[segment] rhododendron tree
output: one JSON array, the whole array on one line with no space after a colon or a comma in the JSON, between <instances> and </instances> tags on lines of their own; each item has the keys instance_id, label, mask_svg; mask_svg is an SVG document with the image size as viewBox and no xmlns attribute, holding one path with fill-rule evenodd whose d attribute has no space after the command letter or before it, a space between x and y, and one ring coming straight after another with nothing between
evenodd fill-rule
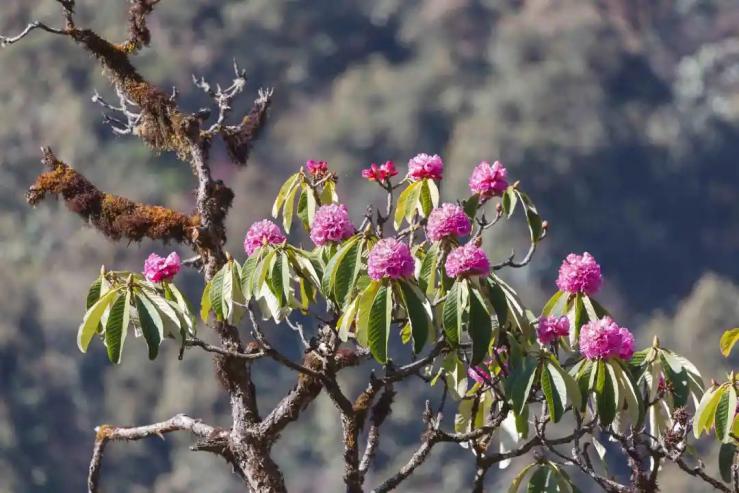
<instances>
[{"instance_id":1,"label":"rhododendron tree","mask_svg":"<svg viewBox=\"0 0 739 493\"><path fill-rule=\"evenodd\" d=\"M176 344L181 358L197 357L197 349L214 354L217 375L230 399L232 423L222 428L181 414L155 424L131 427L104 425L97 429L88 482L90 491L99 491L104 450L109 443L187 430L196 437L192 450L213 452L228 462L250 491L286 492L283 472L271 456L272 447L322 392L336 405L336 426L341 428L345 490L386 492L399 487L441 443L453 444L475 464L475 476L457 490L483 491L487 474L494 466L507 467L513 458L529 457L512 480L510 490L575 492L576 483L613 492L657 491L663 465L670 463L719 491L737 491L736 448L739 430L736 375L705 387L699 371L685 358L655 342L636 352L634 336L594 298L604 281L601 267L590 253L567 255L559 270L555 293L541 310L524 302L509 280L511 271L529 264L549 228L525 190L525 176L510 185L504 165L454 163L454 173L469 173L470 196L439 200L445 165L439 155L416 154L402 178L391 160L360 172L384 203L350 211L340 200L349 198L327 161L308 160L279 187L271 216L232 233L243 235L244 252L227 252L225 220L234 196L228 185L212 177L208 150L220 138L235 165L243 165L265 119L272 92L262 90L249 115L229 125L232 102L245 88L245 72L234 66L236 79L230 87L215 90L201 78L194 81L214 100L218 115L211 125L204 110L190 113L136 71L130 58L149 42L146 20L157 0L132 0L130 40L116 45L75 24L74 1L64 0L62 28L33 22L22 34L2 41L11 45L38 29L73 40L100 62L122 102L119 108L96 98L107 110L122 112L123 119L109 119L117 132L135 135L160 152L173 152L192 168L197 186L195 210L188 214L107 194L45 148L42 161L48 168L29 189L28 200L34 206L48 196L57 196L91 225L113 240L162 240L193 251L194 256L182 262L177 253L146 258L142 273L102 269L89 288L76 337L81 352L102 343L111 362L124 364L128 337L143 337L151 359L157 358L162 344ZM367 484L394 401L405 398L399 382L425 386L429 401L417 414L425 427L417 450L397 472L375 484ZM260 363L268 358L297 373L295 386L270 409L259 408L255 380L272 378ZM494 226L502 220L524 220L529 232L527 253L498 259L490 248L503 234ZM719 478L694 455L691 439L709 433L721 442ZM177 285L180 268L194 269L202 275L200 300L187 300ZM305 349L301 360L290 359L273 341L287 329ZM337 377L347 366L365 369L363 389L355 396ZM614 475L605 470L603 438L609 441L630 472ZM739 337L737 328L721 337L721 350L727 355ZM212 330L219 341L211 345L198 336ZM454 418L443 414L452 404L456 410Z\"/></svg>"}]
</instances>

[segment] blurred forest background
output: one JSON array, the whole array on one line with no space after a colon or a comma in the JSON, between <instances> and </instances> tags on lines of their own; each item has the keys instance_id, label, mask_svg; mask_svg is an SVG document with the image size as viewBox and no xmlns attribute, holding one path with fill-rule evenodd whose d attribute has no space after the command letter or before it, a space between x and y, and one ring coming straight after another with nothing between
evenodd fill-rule
<instances>
[{"instance_id":1,"label":"blurred forest background","mask_svg":"<svg viewBox=\"0 0 739 493\"><path fill-rule=\"evenodd\" d=\"M502 274L521 290L535 312L552 292L558 264L568 251L591 251L603 266L607 286L599 299L646 344L654 333L696 363L706 378L720 377L732 366L718 352L719 335L739 319L739 1L726 0L166 0L151 18L153 44L135 61L147 77L165 87L178 86L185 107L194 110L209 103L191 83L191 73L228 84L233 57L249 71L251 97L261 85L276 87L276 102L268 129L246 171L234 171L221 148L215 148L216 174L231 183L238 196L230 220L230 250L237 255L247 225L267 215L278 185L307 159L325 159L340 173L339 189L358 222L367 201L382 201L375 187L360 187L360 168L392 158L401 166L416 152L440 153L447 165L442 195L449 201L466 193L466 179L477 161L501 159L550 222L550 235L530 268ZM0 53L0 403L0 492L82 492L96 424L143 424L183 412L220 424L228 424L228 404L213 375L210 356L190 350L180 362L171 343L153 364L139 348L130 347L121 367L110 366L99 343L84 357L74 343L87 289L102 265L138 271L149 252L168 253L166 246L112 244L53 201L30 210L23 193L40 170L38 146L47 145L105 190L186 210L193 207L191 171L171 155L154 156L137 139L113 137L90 99L95 89L113 102L115 95L92 60L69 40L39 32ZM187 451L188 437L171 435L165 440L110 446L104 473L106 492L234 492L242 489L219 458ZM274 451L293 492L340 491L342 466L337 414L328 400L320 397L301 421L288 429ZM374 484L406 460L418 440L420 402L439 393L414 381L404 387L382 441L379 467L367 484ZM464 491L472 478L468 452L448 444L419 469L403 491ZM78 21L115 40L124 38L127 2L120 0L78 0ZM52 0L2 0L0 32L13 35L33 19L60 24L59 8ZM265 409L293 385L295 376L267 367L256 374ZM486 245L495 259L527 246L523 228L495 229ZM666 474L662 486L665 491L702 491L684 478ZM196 275L187 272L178 282L196 300L202 287ZM488 477L490 492L509 483L513 468ZM291 341L292 332L274 329L271 338Z\"/></svg>"}]
</instances>

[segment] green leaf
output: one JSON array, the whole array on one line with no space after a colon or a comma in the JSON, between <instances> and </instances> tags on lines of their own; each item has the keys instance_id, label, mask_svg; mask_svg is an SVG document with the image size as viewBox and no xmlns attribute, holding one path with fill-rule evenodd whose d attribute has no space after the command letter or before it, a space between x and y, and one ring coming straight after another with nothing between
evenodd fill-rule
<instances>
[{"instance_id":1,"label":"green leaf","mask_svg":"<svg viewBox=\"0 0 739 493\"><path fill-rule=\"evenodd\" d=\"M426 185L428 189L429 193L431 199L432 207L435 208L439 206L440 195L438 187L435 181L430 179L426 179Z\"/></svg>"},{"instance_id":2,"label":"green leaf","mask_svg":"<svg viewBox=\"0 0 739 493\"><path fill-rule=\"evenodd\" d=\"M92 284L89 289L86 299L86 309L88 310L99 300L101 296L102 282L102 276L99 276Z\"/></svg>"},{"instance_id":3,"label":"green leaf","mask_svg":"<svg viewBox=\"0 0 739 493\"><path fill-rule=\"evenodd\" d=\"M492 339L492 323L490 314L487 310L481 296L480 292L476 289L472 289L470 293L469 300L470 309L468 329L472 342L472 348L471 365L476 365L482 362L489 351L490 343Z\"/></svg>"},{"instance_id":4,"label":"green leaf","mask_svg":"<svg viewBox=\"0 0 739 493\"><path fill-rule=\"evenodd\" d=\"M589 320L598 320L599 318L594 307L590 297L586 295L582 295L581 297L583 305L586 311Z\"/></svg>"},{"instance_id":5,"label":"green leaf","mask_svg":"<svg viewBox=\"0 0 739 493\"><path fill-rule=\"evenodd\" d=\"M462 306L461 291L464 287L460 281L453 284L446 297L443 307L442 315L444 332L448 341L454 345L459 344L462 324L462 316L466 307Z\"/></svg>"},{"instance_id":6,"label":"green leaf","mask_svg":"<svg viewBox=\"0 0 739 493\"><path fill-rule=\"evenodd\" d=\"M539 466L534 472L531 477L527 487L527 493L543 493L548 491L546 486L551 472L549 468L544 466Z\"/></svg>"},{"instance_id":7,"label":"green leaf","mask_svg":"<svg viewBox=\"0 0 739 493\"><path fill-rule=\"evenodd\" d=\"M253 296L254 276L261 257L262 256L255 252L252 256L248 257L244 263L241 270L241 277L242 291L246 300L250 300Z\"/></svg>"},{"instance_id":8,"label":"green leaf","mask_svg":"<svg viewBox=\"0 0 739 493\"><path fill-rule=\"evenodd\" d=\"M321 281L321 291L328 297L333 296L338 268L342 261L352 248L357 247L360 241L360 237L357 235L347 240L330 259L324 270L323 277Z\"/></svg>"},{"instance_id":9,"label":"green leaf","mask_svg":"<svg viewBox=\"0 0 739 493\"><path fill-rule=\"evenodd\" d=\"M279 191L272 208L272 216L276 218L285 200L288 195L297 184L301 177L301 175L299 172L292 175L284 182Z\"/></svg>"},{"instance_id":10,"label":"green leaf","mask_svg":"<svg viewBox=\"0 0 739 493\"><path fill-rule=\"evenodd\" d=\"M732 467L734 463L735 456L737 449L736 445L733 443L725 443L721 445L719 452L719 470L723 481L729 484L732 480Z\"/></svg>"},{"instance_id":11,"label":"green leaf","mask_svg":"<svg viewBox=\"0 0 739 493\"><path fill-rule=\"evenodd\" d=\"M721 352L724 357L728 357L733 347L739 339L739 328L734 328L724 332L721 337L720 342L720 346Z\"/></svg>"},{"instance_id":12,"label":"green leaf","mask_svg":"<svg viewBox=\"0 0 739 493\"><path fill-rule=\"evenodd\" d=\"M462 206L465 213L472 221L475 217L479 206L479 195L473 195L468 199L463 202Z\"/></svg>"},{"instance_id":13,"label":"green leaf","mask_svg":"<svg viewBox=\"0 0 739 493\"><path fill-rule=\"evenodd\" d=\"M283 211L283 226L286 232L289 233L292 225L292 222L295 210L295 199L300 188L299 186L295 186L290 189L290 191L285 200Z\"/></svg>"},{"instance_id":14,"label":"green leaf","mask_svg":"<svg viewBox=\"0 0 739 493\"><path fill-rule=\"evenodd\" d=\"M223 311L223 282L226 269L226 266L223 266L210 281L210 288L209 292L210 304L212 310L215 315L217 320L220 321L225 318Z\"/></svg>"},{"instance_id":15,"label":"green leaf","mask_svg":"<svg viewBox=\"0 0 739 493\"><path fill-rule=\"evenodd\" d=\"M331 180L327 180L324 184L319 197L321 205L327 205L336 202L337 197L335 191L335 182Z\"/></svg>"},{"instance_id":16,"label":"green leaf","mask_svg":"<svg viewBox=\"0 0 739 493\"><path fill-rule=\"evenodd\" d=\"M105 341L109 360L114 363L119 364L121 360L123 344L124 345L130 318L130 291L126 290L125 294L118 297L112 305L105 329Z\"/></svg>"},{"instance_id":17,"label":"green leaf","mask_svg":"<svg viewBox=\"0 0 739 493\"><path fill-rule=\"evenodd\" d=\"M530 238L533 243L537 243L542 237L544 232L543 227L543 222L534 204L526 194L520 191L516 190L516 192L524 207L530 232Z\"/></svg>"},{"instance_id":18,"label":"green leaf","mask_svg":"<svg viewBox=\"0 0 739 493\"><path fill-rule=\"evenodd\" d=\"M210 313L211 307L211 301L210 296L211 284L210 282L206 284L201 298L200 315L203 322L207 322Z\"/></svg>"},{"instance_id":19,"label":"green leaf","mask_svg":"<svg viewBox=\"0 0 739 493\"><path fill-rule=\"evenodd\" d=\"M693 425L693 429L695 438L699 438L703 431L710 432L711 425L714 421L717 406L727 386L723 385L714 389L710 389L705 392L701 400L694 416Z\"/></svg>"},{"instance_id":20,"label":"green leaf","mask_svg":"<svg viewBox=\"0 0 739 493\"><path fill-rule=\"evenodd\" d=\"M541 373L540 382L541 388L546 400L548 410L553 422L558 423L564 413L564 401L559 389L557 388L553 378L553 374L549 369L549 365L543 365ZM558 372L553 372L559 376Z\"/></svg>"},{"instance_id":21,"label":"green leaf","mask_svg":"<svg viewBox=\"0 0 739 493\"><path fill-rule=\"evenodd\" d=\"M307 185L303 185L300 196L299 196L297 213L302 222L303 226L306 231L310 230L312 221L312 217L310 214L310 210L309 200L315 201L312 190Z\"/></svg>"},{"instance_id":22,"label":"green leaf","mask_svg":"<svg viewBox=\"0 0 739 493\"><path fill-rule=\"evenodd\" d=\"M222 300L221 311L224 321L230 319L233 311L233 294L234 280L232 274L232 270L233 260L225 263L222 268L221 283L221 302Z\"/></svg>"},{"instance_id":23,"label":"green leaf","mask_svg":"<svg viewBox=\"0 0 739 493\"><path fill-rule=\"evenodd\" d=\"M149 359L153 360L158 356L159 347L164 336L164 328L162 320L156 308L146 296L138 295L135 298L135 303L139 318L143 335L149 350Z\"/></svg>"},{"instance_id":24,"label":"green leaf","mask_svg":"<svg viewBox=\"0 0 739 493\"><path fill-rule=\"evenodd\" d=\"M336 301L339 306L343 306L347 300L347 296L352 292L361 268L362 253L363 241L355 241L351 245L340 258L334 270L331 274L332 278L332 290ZM339 253L335 256L339 258Z\"/></svg>"},{"instance_id":25,"label":"green leaf","mask_svg":"<svg viewBox=\"0 0 739 493\"><path fill-rule=\"evenodd\" d=\"M523 409L526 405L529 396L536 376L536 371L538 367L538 362L530 358L526 357L522 361L520 365L512 369L511 374L505 383L509 386L508 394L511 398L513 411L518 415L522 413Z\"/></svg>"},{"instance_id":26,"label":"green leaf","mask_svg":"<svg viewBox=\"0 0 739 493\"><path fill-rule=\"evenodd\" d=\"M457 352L452 351L446 356L442 362L442 369L443 369L448 388L453 391L453 396L457 399L461 399L465 394L467 390L467 375L465 366L457 354Z\"/></svg>"},{"instance_id":27,"label":"green leaf","mask_svg":"<svg viewBox=\"0 0 739 493\"><path fill-rule=\"evenodd\" d=\"M381 283L377 281L372 281L359 296L357 309L356 336L360 345L367 347L368 345L368 331L370 312L377 294L381 286Z\"/></svg>"},{"instance_id":28,"label":"green leaf","mask_svg":"<svg viewBox=\"0 0 739 493\"><path fill-rule=\"evenodd\" d=\"M377 362L384 364L387 362L387 349L390 327L392 320L391 314L392 310L392 291L385 286L381 286L372 304L369 314L368 327L368 340L370 351Z\"/></svg>"},{"instance_id":29,"label":"green leaf","mask_svg":"<svg viewBox=\"0 0 739 493\"><path fill-rule=\"evenodd\" d=\"M570 336L570 345L574 348L577 344L581 327L587 322L588 318L585 312L581 294L577 294L571 302L567 315L571 325Z\"/></svg>"},{"instance_id":30,"label":"green leaf","mask_svg":"<svg viewBox=\"0 0 739 493\"><path fill-rule=\"evenodd\" d=\"M596 395L596 405L601 425L606 426L610 425L615 417L617 409L616 393L618 383L613 381L612 375L607 362L600 360L597 365L597 372L595 389Z\"/></svg>"},{"instance_id":31,"label":"green leaf","mask_svg":"<svg viewBox=\"0 0 739 493\"><path fill-rule=\"evenodd\" d=\"M503 193L502 200L502 204L503 210L508 219L512 216L515 211L516 206L518 201L518 198L516 194L515 189L511 186Z\"/></svg>"},{"instance_id":32,"label":"green leaf","mask_svg":"<svg viewBox=\"0 0 739 493\"><path fill-rule=\"evenodd\" d=\"M356 320L358 303L359 298L356 298L344 309L336 325L339 337L342 342L346 342L349 338L351 327Z\"/></svg>"},{"instance_id":33,"label":"green leaf","mask_svg":"<svg viewBox=\"0 0 739 493\"><path fill-rule=\"evenodd\" d=\"M636 426L641 423L644 417L644 405L641 393L627 368L623 367L621 362L612 362L611 367L619 383L620 391L627 406L627 413L632 422L632 425Z\"/></svg>"},{"instance_id":34,"label":"green leaf","mask_svg":"<svg viewBox=\"0 0 739 493\"><path fill-rule=\"evenodd\" d=\"M405 218L412 217L412 216L416 209L416 205L419 199L420 194L423 181L418 181L412 183L399 194L396 206L394 218L394 226L397 230Z\"/></svg>"},{"instance_id":35,"label":"green leaf","mask_svg":"<svg viewBox=\"0 0 739 493\"><path fill-rule=\"evenodd\" d=\"M497 283L489 282L490 292L490 300L497 317L499 326L503 327L507 324L509 310L506 295L502 288Z\"/></svg>"},{"instance_id":36,"label":"green leaf","mask_svg":"<svg viewBox=\"0 0 739 493\"><path fill-rule=\"evenodd\" d=\"M78 346L81 352L86 353L93 336L97 333L101 318L107 309L120 293L120 288L108 292L88 309L78 330L77 339Z\"/></svg>"},{"instance_id":37,"label":"green leaf","mask_svg":"<svg viewBox=\"0 0 739 493\"><path fill-rule=\"evenodd\" d=\"M431 320L431 307L429 302L421 291L409 281L404 280L397 283L401 294L401 301L407 312L414 344L413 349L416 354L420 353L428 339L432 329Z\"/></svg>"},{"instance_id":38,"label":"green leaf","mask_svg":"<svg viewBox=\"0 0 739 493\"><path fill-rule=\"evenodd\" d=\"M438 243L434 243L422 260L419 275L419 287L429 296L431 296L436 287L436 279L439 260L439 247Z\"/></svg>"},{"instance_id":39,"label":"green leaf","mask_svg":"<svg viewBox=\"0 0 739 493\"><path fill-rule=\"evenodd\" d=\"M418 209L421 216L426 218L434 208L432 201L431 193L429 189L429 182L432 180L426 179L422 180L421 190L419 198L419 205Z\"/></svg>"},{"instance_id":40,"label":"green leaf","mask_svg":"<svg viewBox=\"0 0 739 493\"><path fill-rule=\"evenodd\" d=\"M228 277L230 273L231 280L231 299L230 312L228 318L228 322L233 325L238 324L246 310L245 306L247 301L244 295L241 280L243 276L240 265L236 262L232 262L231 265L230 272L223 275Z\"/></svg>"},{"instance_id":41,"label":"green leaf","mask_svg":"<svg viewBox=\"0 0 739 493\"><path fill-rule=\"evenodd\" d=\"M717 438L723 442L727 443L732 440L730 435L731 427L733 423L737 404L737 394L732 384L727 384L723 392L716 408L715 417L715 426Z\"/></svg>"},{"instance_id":42,"label":"green leaf","mask_svg":"<svg viewBox=\"0 0 739 493\"><path fill-rule=\"evenodd\" d=\"M513 479L507 493L517 493L520 486L523 480L526 475L530 470L539 464L535 462L526 466L520 471L516 475Z\"/></svg>"},{"instance_id":43,"label":"green leaf","mask_svg":"<svg viewBox=\"0 0 739 493\"><path fill-rule=\"evenodd\" d=\"M552 313L554 309L562 299L564 293L561 291L557 291L546 303L542 310L542 317L548 316ZM561 311L558 311L553 314L557 315L561 314Z\"/></svg>"},{"instance_id":44,"label":"green leaf","mask_svg":"<svg viewBox=\"0 0 739 493\"><path fill-rule=\"evenodd\" d=\"M582 405L582 396L578 385L574 378L561 367L556 359L553 359L548 365L553 381L562 401L565 405L569 401L571 402L574 408L579 409Z\"/></svg>"}]
</instances>

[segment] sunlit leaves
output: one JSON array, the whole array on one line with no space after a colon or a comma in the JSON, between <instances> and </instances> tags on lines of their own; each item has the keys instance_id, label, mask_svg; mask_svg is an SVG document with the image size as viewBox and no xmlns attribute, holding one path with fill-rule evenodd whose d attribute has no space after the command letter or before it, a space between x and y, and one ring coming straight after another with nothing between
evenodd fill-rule
<instances>
[{"instance_id":1,"label":"sunlit leaves","mask_svg":"<svg viewBox=\"0 0 739 493\"><path fill-rule=\"evenodd\" d=\"M532 463L524 467L513 479L511 485L508 490L508 493L517 493L528 476L527 491L531 493L539 493L543 492L552 493L571 493L576 490L568 474L556 463L544 460L539 462Z\"/></svg>"},{"instance_id":2,"label":"sunlit leaves","mask_svg":"<svg viewBox=\"0 0 739 493\"><path fill-rule=\"evenodd\" d=\"M720 346L721 352L723 356L728 357L733 347L739 339L739 328L734 328L724 332L721 337L720 342Z\"/></svg>"},{"instance_id":3,"label":"sunlit leaves","mask_svg":"<svg viewBox=\"0 0 739 493\"><path fill-rule=\"evenodd\" d=\"M392 322L392 290L385 286L381 286L378 291L373 302L368 315L367 329L368 333L368 345L373 356L379 363L387 363L387 348L391 322Z\"/></svg>"},{"instance_id":4,"label":"sunlit leaves","mask_svg":"<svg viewBox=\"0 0 739 493\"><path fill-rule=\"evenodd\" d=\"M290 232L293 218L296 211L305 229L309 230L312 225L316 209L321 205L325 205L337 202L336 185L332 177L328 175L317 184L312 184L306 175L301 171L290 176L282 185L273 204L272 215L275 219L282 213L284 230Z\"/></svg>"},{"instance_id":5,"label":"sunlit leaves","mask_svg":"<svg viewBox=\"0 0 739 493\"><path fill-rule=\"evenodd\" d=\"M436 183L430 179L423 179L411 183L399 194L396 206L394 218L394 225L397 230L404 220L410 223L417 213L420 217L427 217L433 209L439 205L439 192Z\"/></svg>"},{"instance_id":6,"label":"sunlit leaves","mask_svg":"<svg viewBox=\"0 0 739 493\"><path fill-rule=\"evenodd\" d=\"M413 342L413 348L415 353L420 353L430 336L433 329L432 322L432 313L430 304L419 288L409 281L401 281L396 284L400 293L400 302L407 313L410 325Z\"/></svg>"},{"instance_id":7,"label":"sunlit leaves","mask_svg":"<svg viewBox=\"0 0 739 493\"><path fill-rule=\"evenodd\" d=\"M108 356L111 362L120 363L123 349L130 320L130 291L125 289L125 293L120 294L112 304L105 327L105 331L104 338Z\"/></svg>"},{"instance_id":8,"label":"sunlit leaves","mask_svg":"<svg viewBox=\"0 0 739 493\"><path fill-rule=\"evenodd\" d=\"M103 272L99 278L93 283L86 300L87 310L78 331L77 340L79 349L85 353L95 335L99 334L104 341L109 359L115 363L120 363L126 339L131 325L136 329L135 336L143 336L149 351L149 358L154 359L158 354L161 343L166 337L175 338L180 344L186 334L194 334L194 324L189 305L180 291L171 282L152 283L143 278L140 274L124 272Z\"/></svg>"}]
</instances>

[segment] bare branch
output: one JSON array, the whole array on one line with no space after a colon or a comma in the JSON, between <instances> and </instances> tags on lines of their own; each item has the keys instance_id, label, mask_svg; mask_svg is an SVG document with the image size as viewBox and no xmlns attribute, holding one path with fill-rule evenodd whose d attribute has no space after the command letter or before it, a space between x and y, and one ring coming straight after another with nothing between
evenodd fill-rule
<instances>
[{"instance_id":1,"label":"bare branch","mask_svg":"<svg viewBox=\"0 0 739 493\"><path fill-rule=\"evenodd\" d=\"M255 100L251 110L242 120L240 124L233 126L224 127L220 133L226 145L230 157L234 163L242 165L246 164L254 142L259 135L266 122L268 110L271 105L273 93L273 89L259 89L259 97Z\"/></svg>"},{"instance_id":2,"label":"bare branch","mask_svg":"<svg viewBox=\"0 0 739 493\"><path fill-rule=\"evenodd\" d=\"M35 21L28 24L22 32L15 36L7 37L0 34L0 47L5 47L11 45L20 41L35 30L39 29L53 34L62 35L67 35L68 33L63 29L53 28L39 21Z\"/></svg>"},{"instance_id":3,"label":"bare branch","mask_svg":"<svg viewBox=\"0 0 739 493\"><path fill-rule=\"evenodd\" d=\"M166 421L138 427L120 427L109 425L103 425L97 428L94 450L89 469L88 482L88 493L95 493L99 491L99 480L103 457L106 446L109 441L134 441L156 436L163 438L163 434L179 431L189 431L196 436L210 440L219 439L226 443L228 432L203 423L199 420L180 414Z\"/></svg>"},{"instance_id":4,"label":"bare branch","mask_svg":"<svg viewBox=\"0 0 739 493\"><path fill-rule=\"evenodd\" d=\"M192 338L185 340L185 347L198 347L206 351L243 360L251 361L265 357L265 351L256 350L253 352L244 352L244 353L226 350L220 347L209 344L197 338Z\"/></svg>"}]
</instances>

